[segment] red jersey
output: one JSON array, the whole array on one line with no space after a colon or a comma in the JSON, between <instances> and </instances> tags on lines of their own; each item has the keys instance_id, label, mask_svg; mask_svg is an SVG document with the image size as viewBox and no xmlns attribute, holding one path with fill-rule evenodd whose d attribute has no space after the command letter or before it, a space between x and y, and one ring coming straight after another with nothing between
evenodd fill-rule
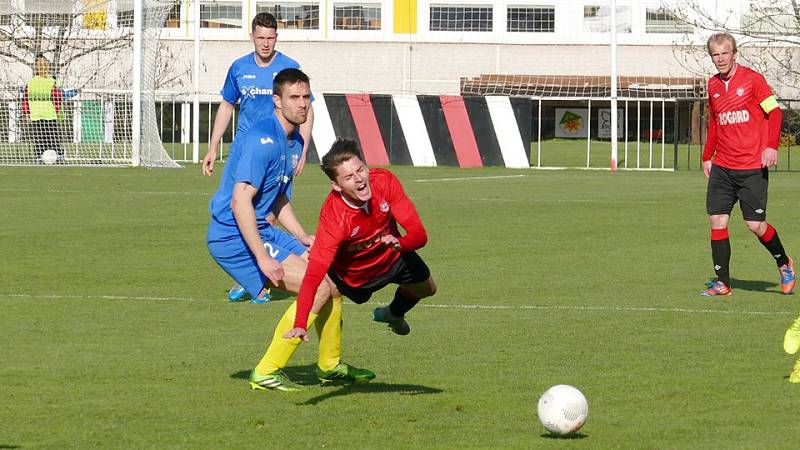
<instances>
[{"instance_id":1,"label":"red jersey","mask_svg":"<svg viewBox=\"0 0 800 450\"><path fill-rule=\"evenodd\" d=\"M712 158L715 165L738 170L761 168L761 154L770 143L767 114L778 106L771 90L763 76L749 68L741 65L736 65L732 76L726 81L718 74L710 78L708 82L709 125L708 138L704 148L702 160L707 161Z\"/></svg>"},{"instance_id":2,"label":"red jersey","mask_svg":"<svg viewBox=\"0 0 800 450\"><path fill-rule=\"evenodd\" d=\"M396 176L386 169L369 169L369 180L372 197L364 207L356 207L346 202L340 193L331 190L322 206L315 241L310 250L309 262L298 294L295 327L306 328L308 315L312 307L316 291L330 267L349 286L357 287L388 271L400 254L380 242L381 237L390 234L398 238L401 252L410 252L422 247L427 241L427 234L415 208ZM400 237L398 223L407 232Z\"/></svg>"}]
</instances>

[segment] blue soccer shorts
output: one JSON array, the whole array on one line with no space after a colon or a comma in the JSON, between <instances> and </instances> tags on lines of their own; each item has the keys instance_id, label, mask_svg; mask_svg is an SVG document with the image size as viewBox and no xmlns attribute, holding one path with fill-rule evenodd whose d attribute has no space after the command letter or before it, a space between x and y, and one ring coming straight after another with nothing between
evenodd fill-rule
<instances>
[{"instance_id":1,"label":"blue soccer shorts","mask_svg":"<svg viewBox=\"0 0 800 450\"><path fill-rule=\"evenodd\" d=\"M230 239L208 242L209 253L225 272L245 289L254 299L264 287L270 285L269 279L261 272L256 261L255 257L240 234ZM259 230L265 248L270 256L281 263L292 254L301 256L309 250L297 238L282 230L271 226Z\"/></svg>"}]
</instances>

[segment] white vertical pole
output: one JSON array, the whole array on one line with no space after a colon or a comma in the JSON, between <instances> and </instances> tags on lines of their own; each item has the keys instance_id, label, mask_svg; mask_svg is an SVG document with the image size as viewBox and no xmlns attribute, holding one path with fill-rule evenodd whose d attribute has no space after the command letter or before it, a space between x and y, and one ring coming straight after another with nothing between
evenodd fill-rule
<instances>
[{"instance_id":1,"label":"white vertical pole","mask_svg":"<svg viewBox=\"0 0 800 450\"><path fill-rule=\"evenodd\" d=\"M611 0L611 68L611 161L611 170L616 172L618 160L618 133L617 124L618 120L617 113L618 109L617 98L617 40L616 17L616 0Z\"/></svg>"},{"instance_id":2,"label":"white vertical pole","mask_svg":"<svg viewBox=\"0 0 800 450\"><path fill-rule=\"evenodd\" d=\"M661 116L661 169L665 169L665 137L666 133L665 120L665 106L666 104L665 99L662 99L661 108L662 115Z\"/></svg>"},{"instance_id":3,"label":"white vertical pole","mask_svg":"<svg viewBox=\"0 0 800 450\"><path fill-rule=\"evenodd\" d=\"M629 133L628 135L629 130L628 125L629 113L629 109L628 100L625 100L624 125L624 167L627 168L628 166L628 139Z\"/></svg>"},{"instance_id":4,"label":"white vertical pole","mask_svg":"<svg viewBox=\"0 0 800 450\"><path fill-rule=\"evenodd\" d=\"M586 126L587 130L587 144L586 163L586 167L589 168L590 166L591 141L591 98L588 101L588 107L587 122Z\"/></svg>"},{"instance_id":5,"label":"white vertical pole","mask_svg":"<svg viewBox=\"0 0 800 450\"><path fill-rule=\"evenodd\" d=\"M17 139L19 132L18 128L19 114L19 103L13 101L8 103L9 112L8 127L8 137L9 143L13 143L17 141Z\"/></svg>"},{"instance_id":6,"label":"white vertical pole","mask_svg":"<svg viewBox=\"0 0 800 450\"><path fill-rule=\"evenodd\" d=\"M542 124L542 99L538 99L538 117L537 122L538 120L537 137L537 167L541 169L541 144L542 138L541 134Z\"/></svg>"},{"instance_id":7,"label":"white vertical pole","mask_svg":"<svg viewBox=\"0 0 800 450\"><path fill-rule=\"evenodd\" d=\"M142 8L143 4L143 0L134 0L133 48L132 81L133 79L132 118L132 166L139 166L141 162L141 77L143 14Z\"/></svg>"},{"instance_id":8,"label":"white vertical pole","mask_svg":"<svg viewBox=\"0 0 800 450\"><path fill-rule=\"evenodd\" d=\"M192 159L193 163L199 163L199 135L200 113L199 90L200 64L200 0L194 0L194 45L193 68L194 99L193 97L192 138L193 142L192 151Z\"/></svg>"},{"instance_id":9,"label":"white vertical pole","mask_svg":"<svg viewBox=\"0 0 800 450\"><path fill-rule=\"evenodd\" d=\"M636 148L637 156L636 168L638 169L640 168L641 136L641 100L637 98L637 144Z\"/></svg>"},{"instance_id":10,"label":"white vertical pole","mask_svg":"<svg viewBox=\"0 0 800 450\"><path fill-rule=\"evenodd\" d=\"M654 132L653 123L653 112L654 104L653 100L650 100L650 105L649 128L649 164L648 168L651 169L653 168L653 130Z\"/></svg>"},{"instance_id":11,"label":"white vertical pole","mask_svg":"<svg viewBox=\"0 0 800 450\"><path fill-rule=\"evenodd\" d=\"M74 106L73 117L72 126L73 124L73 143L80 143L82 140L82 128L81 124L82 120L82 101L78 100L73 102Z\"/></svg>"}]
</instances>

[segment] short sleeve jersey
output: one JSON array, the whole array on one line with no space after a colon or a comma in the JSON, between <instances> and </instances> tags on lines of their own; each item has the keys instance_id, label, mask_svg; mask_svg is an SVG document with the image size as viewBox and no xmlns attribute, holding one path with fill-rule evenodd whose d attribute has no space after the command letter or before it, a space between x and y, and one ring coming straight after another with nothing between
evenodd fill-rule
<instances>
[{"instance_id":1,"label":"short sleeve jersey","mask_svg":"<svg viewBox=\"0 0 800 450\"><path fill-rule=\"evenodd\" d=\"M762 75L742 65L738 65L734 74L729 80L723 80L718 74L708 80L709 113L717 128L717 140L713 162L715 165L738 170L761 168L761 155L768 143L768 126L767 113L777 106L770 88Z\"/></svg>"},{"instance_id":2,"label":"short sleeve jersey","mask_svg":"<svg viewBox=\"0 0 800 450\"><path fill-rule=\"evenodd\" d=\"M282 194L287 194L291 187L294 172L303 148L303 139L296 130L288 140L277 117L273 114L269 119L260 121L242 134L240 151L233 154L224 169L219 188L210 201L211 222L208 233L208 241L224 240L241 235L231 208L231 202L234 188L237 183L246 183L256 188L258 192L253 199L253 204L259 229L270 226L266 220L267 215L272 212L276 199Z\"/></svg>"},{"instance_id":3,"label":"short sleeve jersey","mask_svg":"<svg viewBox=\"0 0 800 450\"><path fill-rule=\"evenodd\" d=\"M273 93L273 79L282 70L289 68L301 68L296 61L281 53L276 51L272 61L267 67L261 67L256 64L254 51L233 62L229 69L222 89L220 93L224 100L232 104L240 103L240 111L238 119L237 133L243 132L262 119L272 116L274 110Z\"/></svg>"}]
</instances>

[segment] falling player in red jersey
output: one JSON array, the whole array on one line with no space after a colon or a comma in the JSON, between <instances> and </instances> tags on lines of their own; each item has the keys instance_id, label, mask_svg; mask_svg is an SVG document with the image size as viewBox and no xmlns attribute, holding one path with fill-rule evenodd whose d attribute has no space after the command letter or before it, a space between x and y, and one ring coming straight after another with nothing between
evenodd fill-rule
<instances>
[{"instance_id":1,"label":"falling player in red jersey","mask_svg":"<svg viewBox=\"0 0 800 450\"><path fill-rule=\"evenodd\" d=\"M728 231L728 224L733 206L738 200L747 226L771 254L777 263L782 293L791 294L795 284L795 275L791 259L786 253L776 231L766 220L769 166L777 164L782 112L770 88L762 75L736 63L737 50L735 38L727 33L718 33L711 36L707 43L707 50L718 72L708 82L709 123L707 141L702 155L704 173L708 179L707 196L707 211L710 221L712 258L718 280L708 284L708 289L700 293L705 296L731 295L729 268L731 253Z\"/></svg>"},{"instance_id":2,"label":"falling player in red jersey","mask_svg":"<svg viewBox=\"0 0 800 450\"><path fill-rule=\"evenodd\" d=\"M374 321L387 323L397 335L407 335L411 329L403 316L421 299L435 294L436 286L425 263L415 251L427 243L427 234L414 205L393 173L386 169L368 168L361 159L356 141L339 139L322 159L322 169L331 180L332 188L322 207L315 242L310 251L309 262L298 295L294 328L285 334L285 338L299 337L308 340L306 332L309 313L315 313L323 307L325 302L314 303L314 293L327 274L340 292L358 304L366 302L373 293L391 283L399 284L390 305L374 309ZM405 230L405 234L399 233L398 224Z\"/></svg>"}]
</instances>

